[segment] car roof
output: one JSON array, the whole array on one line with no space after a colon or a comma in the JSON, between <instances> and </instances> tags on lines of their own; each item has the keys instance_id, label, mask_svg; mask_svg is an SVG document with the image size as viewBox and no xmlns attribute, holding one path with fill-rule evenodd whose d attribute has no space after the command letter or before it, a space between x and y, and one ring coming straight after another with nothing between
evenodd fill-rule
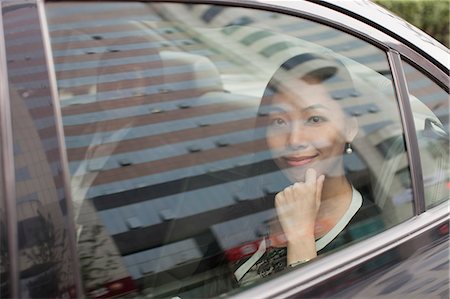
<instances>
[{"instance_id":1,"label":"car roof","mask_svg":"<svg viewBox=\"0 0 450 299\"><path fill-rule=\"evenodd\" d=\"M426 33L409 23L393 13L374 3L368 0L347 0L343 1L333 0L324 0L320 1L310 1L322 6L328 7L332 9L343 13L370 25L389 35L425 56L430 58L443 66L446 70L450 70L450 53L449 49L430 36ZM288 9L297 10L302 9L302 1L264 0L252 0L249 2L256 2L268 4L272 6L281 6Z\"/></svg>"}]
</instances>

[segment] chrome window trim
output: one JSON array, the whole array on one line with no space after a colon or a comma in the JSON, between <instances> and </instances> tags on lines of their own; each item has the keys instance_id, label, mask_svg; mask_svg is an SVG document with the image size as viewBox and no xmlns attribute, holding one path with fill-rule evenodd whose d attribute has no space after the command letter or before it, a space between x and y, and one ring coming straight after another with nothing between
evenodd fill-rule
<instances>
[{"instance_id":1,"label":"chrome window trim","mask_svg":"<svg viewBox=\"0 0 450 299\"><path fill-rule=\"evenodd\" d=\"M285 298L294 297L301 292L306 290L330 279L336 275L359 265L412 239L429 230L443 222L450 220L450 201L446 202L377 235L329 255L323 257L299 268L269 280L265 280L260 284L236 294L232 294L232 298L236 299L261 298Z\"/></svg>"},{"instance_id":2,"label":"chrome window trim","mask_svg":"<svg viewBox=\"0 0 450 299\"><path fill-rule=\"evenodd\" d=\"M406 151L409 163L411 178L415 215L422 214L425 210L425 198L423 176L418 142L412 111L410 104L408 93L407 81L403 70L402 63L399 53L395 51L390 51L387 53L389 63L392 71L393 81L399 107L405 137Z\"/></svg>"},{"instance_id":3,"label":"chrome window trim","mask_svg":"<svg viewBox=\"0 0 450 299\"><path fill-rule=\"evenodd\" d=\"M6 53L6 44L3 25L3 0L0 4L0 82L0 124L2 143L1 141L2 151L2 156L4 187L5 192L4 196L5 202L9 263L10 295L14 298L19 298L19 254L17 220L17 209L15 199L15 177L14 154L12 131L12 124L10 104L9 83Z\"/></svg>"},{"instance_id":4,"label":"chrome window trim","mask_svg":"<svg viewBox=\"0 0 450 299\"><path fill-rule=\"evenodd\" d=\"M448 93L449 93L449 85L450 81L449 74L450 70L446 73L430 61L425 59L420 54L409 48L403 45L400 45L396 47L392 47L392 49L398 52L402 58L400 59L402 60L406 59L407 62L415 66L419 70L421 71ZM450 52L449 54L449 61L450 59ZM420 66L418 63L420 60Z\"/></svg>"},{"instance_id":5,"label":"chrome window trim","mask_svg":"<svg viewBox=\"0 0 450 299\"><path fill-rule=\"evenodd\" d=\"M67 226L69 237L70 250L72 261L76 291L79 297L83 296L81 276L77 246L75 226L75 220L72 203L72 197L69 170L67 152L64 137L61 109L59 101L55 68L53 57L44 4L43 0L36 0L41 30L46 61L47 71L49 78L50 89L55 119L55 125L57 136L61 167L61 170L63 174L63 180L65 197L67 209Z\"/></svg>"}]
</instances>

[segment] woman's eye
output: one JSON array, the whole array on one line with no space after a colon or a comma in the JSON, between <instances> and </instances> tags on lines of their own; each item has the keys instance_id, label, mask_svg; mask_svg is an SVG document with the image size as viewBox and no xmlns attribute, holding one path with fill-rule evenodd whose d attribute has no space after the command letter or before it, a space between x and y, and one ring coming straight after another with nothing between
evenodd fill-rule
<instances>
[{"instance_id":1,"label":"woman's eye","mask_svg":"<svg viewBox=\"0 0 450 299\"><path fill-rule=\"evenodd\" d=\"M315 115L317 116L312 116L308 119L308 123L316 124L326 121L326 118L322 117L323 116L319 116Z\"/></svg>"},{"instance_id":2,"label":"woman's eye","mask_svg":"<svg viewBox=\"0 0 450 299\"><path fill-rule=\"evenodd\" d=\"M280 118L276 118L276 119L271 120L270 124L273 126L283 126L287 125L286 121L284 121L284 120Z\"/></svg>"}]
</instances>

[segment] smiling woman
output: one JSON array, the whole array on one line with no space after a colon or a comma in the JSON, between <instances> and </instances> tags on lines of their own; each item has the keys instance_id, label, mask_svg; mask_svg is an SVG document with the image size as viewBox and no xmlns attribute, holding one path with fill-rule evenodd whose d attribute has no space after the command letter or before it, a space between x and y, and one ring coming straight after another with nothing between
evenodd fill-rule
<instances>
[{"instance_id":1,"label":"smiling woman","mask_svg":"<svg viewBox=\"0 0 450 299\"><path fill-rule=\"evenodd\" d=\"M280 271L289 266L294 266L307 262L320 254L356 239L351 233L352 226L369 216L380 224L376 227L381 229L383 225L379 209L372 203L362 197L345 175L344 156L352 154L351 144L358 132L358 125L355 117L346 113L341 100L358 96L349 72L342 62L332 57L316 54L304 53L291 58L282 64L269 81L263 95L259 112L263 117L258 118L257 127L264 127L266 144L275 163L289 182L288 186L275 194L274 199L276 211L276 216L270 224L270 232L267 237L261 241L258 251L247 260L236 264L235 278L242 283Z\"/></svg>"},{"instance_id":2,"label":"smiling woman","mask_svg":"<svg viewBox=\"0 0 450 299\"><path fill-rule=\"evenodd\" d=\"M267 143L278 166L283 169L288 178L294 182L304 181L307 168L313 167L318 171L318 175L325 174L328 178L342 176L343 172L342 154L346 145L351 143L357 133L357 126L355 117L347 117L340 104L333 98L351 97L354 92L352 81L345 67L327 58L309 54L301 54L290 59L281 66L269 83L261 104L266 107L270 107L272 111L268 113Z\"/></svg>"}]
</instances>

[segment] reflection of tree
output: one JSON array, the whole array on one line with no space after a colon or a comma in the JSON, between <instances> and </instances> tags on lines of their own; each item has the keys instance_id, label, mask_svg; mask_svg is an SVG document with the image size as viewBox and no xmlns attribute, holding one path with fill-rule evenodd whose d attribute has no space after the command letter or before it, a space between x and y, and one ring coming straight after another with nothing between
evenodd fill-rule
<instances>
[{"instance_id":1,"label":"reflection of tree","mask_svg":"<svg viewBox=\"0 0 450 299\"><path fill-rule=\"evenodd\" d=\"M414 0L405 0L401 1L397 0L375 0L375 2L393 12L432 36L446 46L449 47L449 1ZM427 41L425 37L421 36L417 31L418 36ZM404 25L413 29L409 23Z\"/></svg>"},{"instance_id":2,"label":"reflection of tree","mask_svg":"<svg viewBox=\"0 0 450 299\"><path fill-rule=\"evenodd\" d=\"M21 272L21 279L26 279L30 297L35 298L54 298L66 291L63 287L67 280L67 272L62 269L64 255L68 253L66 252L67 246L66 233L63 227L57 228L56 229L49 212L45 217L42 212L38 210L37 213L38 214L33 231L34 235L28 236L34 239L34 245L29 248L22 250L22 254L32 266Z\"/></svg>"},{"instance_id":3,"label":"reflection of tree","mask_svg":"<svg viewBox=\"0 0 450 299\"><path fill-rule=\"evenodd\" d=\"M112 280L110 273L119 268L119 266L114 258L119 255L111 253L107 248L107 238L100 236L104 228L100 225L96 224L88 227L83 227L83 233L78 243L79 245L79 255L81 267L81 273L86 289L90 289L97 288Z\"/></svg>"}]
</instances>

